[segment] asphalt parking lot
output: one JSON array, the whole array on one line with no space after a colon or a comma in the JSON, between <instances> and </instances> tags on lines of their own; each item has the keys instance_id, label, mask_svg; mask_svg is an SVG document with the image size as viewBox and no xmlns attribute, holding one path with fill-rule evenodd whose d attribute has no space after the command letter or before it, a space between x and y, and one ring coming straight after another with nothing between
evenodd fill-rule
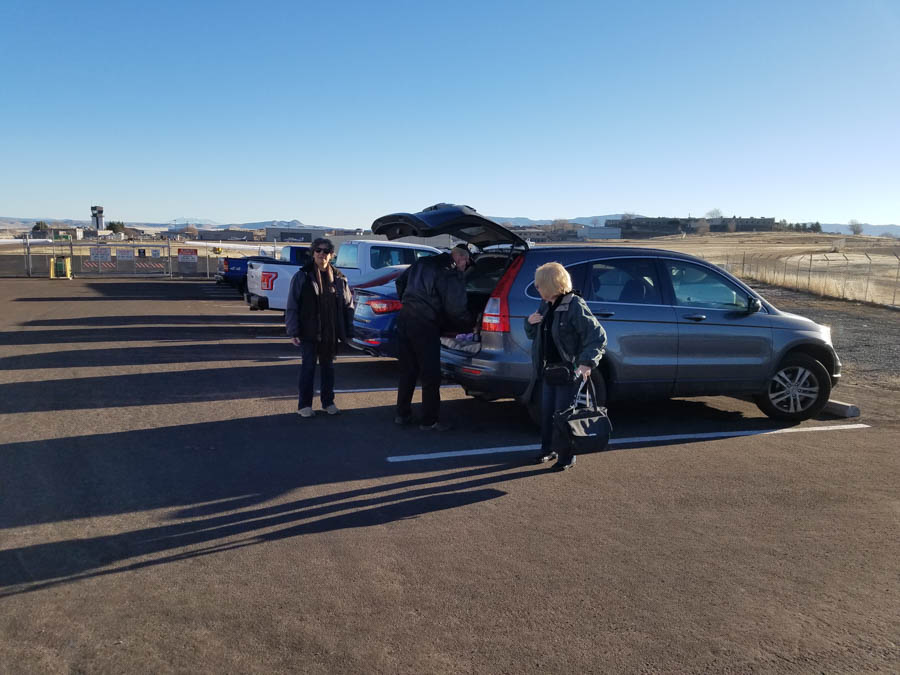
<instances>
[{"instance_id":1,"label":"asphalt parking lot","mask_svg":"<svg viewBox=\"0 0 900 675\"><path fill-rule=\"evenodd\" d=\"M558 475L524 462L538 438L524 411L511 401L480 402L446 386L443 410L456 429L441 435L392 425L396 362L343 352L335 374L341 416L300 419L296 411L297 351L284 336L281 313L249 311L233 291L206 281L3 279L0 293L0 672L504 672L895 672L900 670L900 470L898 434L900 314L894 311L779 292L766 293L777 305L831 324L846 377L833 397L860 406L860 418L821 417L789 428L769 420L750 402L719 397L613 407L615 443L607 453L580 458L575 470Z\"/></svg>"}]
</instances>

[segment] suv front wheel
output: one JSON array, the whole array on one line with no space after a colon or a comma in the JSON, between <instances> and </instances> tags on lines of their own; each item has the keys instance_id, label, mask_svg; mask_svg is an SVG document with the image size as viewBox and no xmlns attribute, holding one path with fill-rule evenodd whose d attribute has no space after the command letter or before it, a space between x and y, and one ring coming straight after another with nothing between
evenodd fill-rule
<instances>
[{"instance_id":1,"label":"suv front wheel","mask_svg":"<svg viewBox=\"0 0 900 675\"><path fill-rule=\"evenodd\" d=\"M820 412L828 402L831 391L831 380L825 367L817 360L805 354L795 353L785 357L772 377L768 381L765 393L758 395L755 399L757 405L768 417L794 422L798 422L811 418Z\"/></svg>"}]
</instances>

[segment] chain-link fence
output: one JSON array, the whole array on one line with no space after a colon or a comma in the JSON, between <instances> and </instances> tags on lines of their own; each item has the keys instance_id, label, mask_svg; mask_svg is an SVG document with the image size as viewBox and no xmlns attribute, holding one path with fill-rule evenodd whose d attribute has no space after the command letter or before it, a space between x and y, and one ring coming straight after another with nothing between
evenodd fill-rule
<instances>
[{"instance_id":1,"label":"chain-link fence","mask_svg":"<svg viewBox=\"0 0 900 675\"><path fill-rule=\"evenodd\" d=\"M744 252L709 260L742 279L751 279L774 285L805 291L824 296L896 306L900 295L900 256L894 249L886 252L838 253L817 253L787 256Z\"/></svg>"},{"instance_id":2,"label":"chain-link fence","mask_svg":"<svg viewBox=\"0 0 900 675\"><path fill-rule=\"evenodd\" d=\"M215 276L221 255L210 248L187 244L154 241L142 242L84 242L64 241L48 243L35 243L25 240L21 246L5 246L0 252L0 276L49 277L53 261L69 257L71 274L80 277L183 277L210 278ZM257 247L250 253L239 252L235 255L254 255Z\"/></svg>"}]
</instances>

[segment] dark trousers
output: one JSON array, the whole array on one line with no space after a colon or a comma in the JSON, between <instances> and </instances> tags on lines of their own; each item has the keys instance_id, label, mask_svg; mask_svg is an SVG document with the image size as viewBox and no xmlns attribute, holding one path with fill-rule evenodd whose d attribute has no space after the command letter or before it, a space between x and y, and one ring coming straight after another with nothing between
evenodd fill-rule
<instances>
[{"instance_id":1,"label":"dark trousers","mask_svg":"<svg viewBox=\"0 0 900 675\"><path fill-rule=\"evenodd\" d=\"M320 358L318 354L318 344L314 341L302 341L300 346L302 361L299 376L299 396L298 409L312 406L314 391L314 378L317 359L319 360L320 374L320 395L323 408L334 403L334 362L332 358L326 359Z\"/></svg>"},{"instance_id":2,"label":"dark trousers","mask_svg":"<svg viewBox=\"0 0 900 675\"><path fill-rule=\"evenodd\" d=\"M423 408L420 424L429 425L439 422L441 370L440 372L440 334L438 326L398 316L398 344L400 371L397 400L397 415L403 417L411 416L411 403L417 380L421 379Z\"/></svg>"},{"instance_id":3,"label":"dark trousers","mask_svg":"<svg viewBox=\"0 0 900 675\"><path fill-rule=\"evenodd\" d=\"M576 384L552 385L544 381L540 384L542 388L541 407L541 448L542 454L547 454L552 451L556 451L561 458L568 458L571 454L568 445L564 440L554 436L553 416L554 412L567 408L572 404L576 390Z\"/></svg>"}]
</instances>

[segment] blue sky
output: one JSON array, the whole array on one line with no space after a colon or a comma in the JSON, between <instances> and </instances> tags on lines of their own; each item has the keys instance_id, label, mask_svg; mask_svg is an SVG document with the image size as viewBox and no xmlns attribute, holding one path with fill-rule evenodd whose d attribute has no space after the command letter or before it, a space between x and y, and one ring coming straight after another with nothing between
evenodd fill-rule
<instances>
[{"instance_id":1,"label":"blue sky","mask_svg":"<svg viewBox=\"0 0 900 675\"><path fill-rule=\"evenodd\" d=\"M652 216L700 214L717 207L727 215L768 216L796 221L900 223L900 4L897 0L646 2L420 2L43 2L39 0L0 0L0 216L87 219L91 202L104 204L108 219L157 222L192 216L227 223L296 218L315 225L364 226L387 212L413 210L441 201L468 203L487 215L565 218L629 211Z\"/></svg>"}]
</instances>

